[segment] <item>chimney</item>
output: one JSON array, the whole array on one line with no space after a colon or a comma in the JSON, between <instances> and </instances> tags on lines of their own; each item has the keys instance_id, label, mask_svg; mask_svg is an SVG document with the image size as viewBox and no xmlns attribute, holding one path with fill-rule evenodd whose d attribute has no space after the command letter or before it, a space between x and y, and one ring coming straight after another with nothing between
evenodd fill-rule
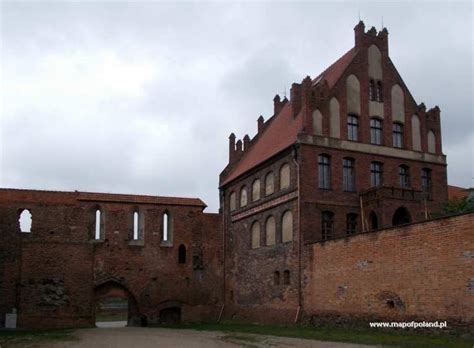
<instances>
[{"instance_id":1,"label":"chimney","mask_svg":"<svg viewBox=\"0 0 474 348\"><path fill-rule=\"evenodd\" d=\"M248 134L246 134L243 139L244 148L242 149L245 151L247 151L249 146L250 140L250 138Z\"/></svg>"},{"instance_id":2,"label":"chimney","mask_svg":"<svg viewBox=\"0 0 474 348\"><path fill-rule=\"evenodd\" d=\"M274 102L274 115L277 115L281 110L284 104L282 103L279 95L278 94L276 95L275 96L273 100Z\"/></svg>"},{"instance_id":3,"label":"chimney","mask_svg":"<svg viewBox=\"0 0 474 348\"><path fill-rule=\"evenodd\" d=\"M292 115L294 119L298 114L301 108L302 101L301 94L301 84L295 83L293 83L290 92L290 98L292 110Z\"/></svg>"},{"instance_id":4,"label":"chimney","mask_svg":"<svg viewBox=\"0 0 474 348\"><path fill-rule=\"evenodd\" d=\"M262 115L261 114L257 121L258 130L258 134L261 134L263 130L264 126L264 119Z\"/></svg>"},{"instance_id":5,"label":"chimney","mask_svg":"<svg viewBox=\"0 0 474 348\"><path fill-rule=\"evenodd\" d=\"M236 150L237 156L240 156L243 150L242 145L242 141L240 140L238 140L236 144Z\"/></svg>"}]
</instances>

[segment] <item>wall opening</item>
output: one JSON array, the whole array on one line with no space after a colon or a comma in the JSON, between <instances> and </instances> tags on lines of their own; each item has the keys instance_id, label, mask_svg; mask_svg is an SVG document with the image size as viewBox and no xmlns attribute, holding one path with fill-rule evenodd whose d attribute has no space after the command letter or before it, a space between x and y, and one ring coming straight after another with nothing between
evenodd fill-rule
<instances>
[{"instance_id":1,"label":"wall opening","mask_svg":"<svg viewBox=\"0 0 474 348\"><path fill-rule=\"evenodd\" d=\"M279 271L275 271L274 274L274 285L280 285L280 273Z\"/></svg>"},{"instance_id":2,"label":"wall opening","mask_svg":"<svg viewBox=\"0 0 474 348\"><path fill-rule=\"evenodd\" d=\"M32 220L32 216L31 212L27 209L25 209L21 211L19 218L20 231L24 233L31 233Z\"/></svg>"},{"instance_id":3,"label":"wall opening","mask_svg":"<svg viewBox=\"0 0 474 348\"><path fill-rule=\"evenodd\" d=\"M285 270L283 274L283 284L288 285L290 284L290 272L289 270Z\"/></svg>"},{"instance_id":4,"label":"wall opening","mask_svg":"<svg viewBox=\"0 0 474 348\"><path fill-rule=\"evenodd\" d=\"M95 317L95 322L97 327L108 328L112 328L130 326L139 326L146 325L146 319L144 322L143 317L139 313L137 303L133 295L120 283L114 281L110 281L100 285L94 289Z\"/></svg>"},{"instance_id":5,"label":"wall opening","mask_svg":"<svg viewBox=\"0 0 474 348\"><path fill-rule=\"evenodd\" d=\"M372 211L369 216L369 222L370 230L377 230L379 228L378 219L376 213L373 211Z\"/></svg>"},{"instance_id":6,"label":"wall opening","mask_svg":"<svg viewBox=\"0 0 474 348\"><path fill-rule=\"evenodd\" d=\"M161 310L159 315L160 319L160 324L163 325L176 325L181 323L181 308L177 307L168 307L170 308L165 308Z\"/></svg>"},{"instance_id":7,"label":"wall opening","mask_svg":"<svg viewBox=\"0 0 474 348\"><path fill-rule=\"evenodd\" d=\"M96 240L100 240L102 236L102 229L101 225L102 219L101 214L102 216L100 209L97 209L95 213L95 232L94 239Z\"/></svg>"},{"instance_id":8,"label":"wall opening","mask_svg":"<svg viewBox=\"0 0 474 348\"><path fill-rule=\"evenodd\" d=\"M392 219L392 225L395 226L410 223L411 221L411 216L407 209L404 207L399 207L395 212Z\"/></svg>"},{"instance_id":9,"label":"wall opening","mask_svg":"<svg viewBox=\"0 0 474 348\"><path fill-rule=\"evenodd\" d=\"M181 244L178 249L178 263L181 264L185 264L186 262L186 247L182 244Z\"/></svg>"},{"instance_id":10,"label":"wall opening","mask_svg":"<svg viewBox=\"0 0 474 348\"><path fill-rule=\"evenodd\" d=\"M138 240L139 238L139 214L136 210L133 214L133 240Z\"/></svg>"},{"instance_id":11,"label":"wall opening","mask_svg":"<svg viewBox=\"0 0 474 348\"><path fill-rule=\"evenodd\" d=\"M166 211L163 215L162 222L162 241L167 243L171 243L172 241L171 228L171 217L169 213L167 212Z\"/></svg>"}]
</instances>

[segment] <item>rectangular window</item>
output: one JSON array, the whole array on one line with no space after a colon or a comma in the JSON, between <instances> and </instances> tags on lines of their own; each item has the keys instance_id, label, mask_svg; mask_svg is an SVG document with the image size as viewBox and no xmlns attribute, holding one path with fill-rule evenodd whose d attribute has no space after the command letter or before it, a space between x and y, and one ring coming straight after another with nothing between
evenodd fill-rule
<instances>
[{"instance_id":1,"label":"rectangular window","mask_svg":"<svg viewBox=\"0 0 474 348\"><path fill-rule=\"evenodd\" d=\"M403 125L402 125L398 123L394 123L393 126L393 147L402 148L403 146Z\"/></svg>"},{"instance_id":2,"label":"rectangular window","mask_svg":"<svg viewBox=\"0 0 474 348\"><path fill-rule=\"evenodd\" d=\"M377 187L381 185L382 184L383 164L379 162L372 162L371 165L371 187Z\"/></svg>"},{"instance_id":3,"label":"rectangular window","mask_svg":"<svg viewBox=\"0 0 474 348\"><path fill-rule=\"evenodd\" d=\"M382 144L382 124L381 120L374 118L373 117L370 121L370 138L371 144L375 144L380 145Z\"/></svg>"},{"instance_id":4,"label":"rectangular window","mask_svg":"<svg viewBox=\"0 0 474 348\"><path fill-rule=\"evenodd\" d=\"M318 157L319 179L319 187L323 189L329 189L331 188L330 179L330 160L329 156L325 155L321 155Z\"/></svg>"},{"instance_id":5,"label":"rectangular window","mask_svg":"<svg viewBox=\"0 0 474 348\"><path fill-rule=\"evenodd\" d=\"M348 115L347 122L347 127L348 136L347 134L348 140L354 141L357 141L358 139L358 119L356 116L352 115Z\"/></svg>"},{"instance_id":6,"label":"rectangular window","mask_svg":"<svg viewBox=\"0 0 474 348\"><path fill-rule=\"evenodd\" d=\"M424 192L425 196L427 199L431 199L432 183L432 174L430 169L423 169L422 172L422 191Z\"/></svg>"},{"instance_id":7,"label":"rectangular window","mask_svg":"<svg viewBox=\"0 0 474 348\"><path fill-rule=\"evenodd\" d=\"M357 225L357 218L358 218L357 214L353 213L349 213L351 214L347 214L346 219L346 231L347 235L355 234L356 233Z\"/></svg>"},{"instance_id":8,"label":"rectangular window","mask_svg":"<svg viewBox=\"0 0 474 348\"><path fill-rule=\"evenodd\" d=\"M355 181L354 164L354 160L345 158L343 160L343 189L344 191L348 191L350 192L355 191Z\"/></svg>"},{"instance_id":9,"label":"rectangular window","mask_svg":"<svg viewBox=\"0 0 474 348\"><path fill-rule=\"evenodd\" d=\"M406 188L410 186L409 173L409 168L405 166L401 166L400 165L399 170L400 186Z\"/></svg>"},{"instance_id":10,"label":"rectangular window","mask_svg":"<svg viewBox=\"0 0 474 348\"><path fill-rule=\"evenodd\" d=\"M334 213L333 213L329 211L326 211L322 213L321 227L322 229L322 239L325 240L332 238L333 232L334 217Z\"/></svg>"}]
</instances>

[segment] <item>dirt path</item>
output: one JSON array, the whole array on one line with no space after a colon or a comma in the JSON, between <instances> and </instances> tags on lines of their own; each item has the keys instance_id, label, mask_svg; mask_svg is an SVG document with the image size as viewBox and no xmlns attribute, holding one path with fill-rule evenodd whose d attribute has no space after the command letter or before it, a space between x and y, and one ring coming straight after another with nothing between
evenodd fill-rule
<instances>
[{"instance_id":1,"label":"dirt path","mask_svg":"<svg viewBox=\"0 0 474 348\"><path fill-rule=\"evenodd\" d=\"M69 342L48 343L47 347L56 348L93 348L97 347L104 348L123 348L127 347L148 348L166 348L170 347L203 348L213 348L222 347L226 348L239 347L282 347L315 348L361 348L369 346L343 343L315 341L300 339L269 336L238 333L226 333L205 331L183 330L155 328L98 328L94 329L85 329L77 330L76 335L80 340Z\"/></svg>"}]
</instances>

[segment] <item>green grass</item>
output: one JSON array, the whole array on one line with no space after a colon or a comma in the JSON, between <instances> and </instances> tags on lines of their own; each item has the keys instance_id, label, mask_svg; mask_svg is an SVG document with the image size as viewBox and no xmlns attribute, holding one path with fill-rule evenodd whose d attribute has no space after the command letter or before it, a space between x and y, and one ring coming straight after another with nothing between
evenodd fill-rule
<instances>
[{"instance_id":1,"label":"green grass","mask_svg":"<svg viewBox=\"0 0 474 348\"><path fill-rule=\"evenodd\" d=\"M173 326L173 328L184 329L190 329L202 331L218 331L228 333L240 333L269 335L298 338L326 341L360 343L358 344L378 345L395 346L412 348L425 347L435 347L470 348L474 347L474 338L467 339L452 335L433 335L401 332L386 332L376 329L354 329L332 328L328 327L320 328L316 328L300 326L292 326L288 327L264 325L225 323L227 324L184 324L177 326ZM240 339L252 342L251 336L242 335ZM227 335L223 339L239 340L239 337L234 337Z\"/></svg>"},{"instance_id":2,"label":"green grass","mask_svg":"<svg viewBox=\"0 0 474 348\"><path fill-rule=\"evenodd\" d=\"M41 343L55 341L72 341L77 340L77 337L73 335L74 330L64 329L57 329L55 330L0 330L0 344L1 348L6 347L29 344L32 343Z\"/></svg>"},{"instance_id":3,"label":"green grass","mask_svg":"<svg viewBox=\"0 0 474 348\"><path fill-rule=\"evenodd\" d=\"M127 321L128 319L127 314L123 315L119 314L102 314L96 316L96 322L102 322L121 321Z\"/></svg>"}]
</instances>

